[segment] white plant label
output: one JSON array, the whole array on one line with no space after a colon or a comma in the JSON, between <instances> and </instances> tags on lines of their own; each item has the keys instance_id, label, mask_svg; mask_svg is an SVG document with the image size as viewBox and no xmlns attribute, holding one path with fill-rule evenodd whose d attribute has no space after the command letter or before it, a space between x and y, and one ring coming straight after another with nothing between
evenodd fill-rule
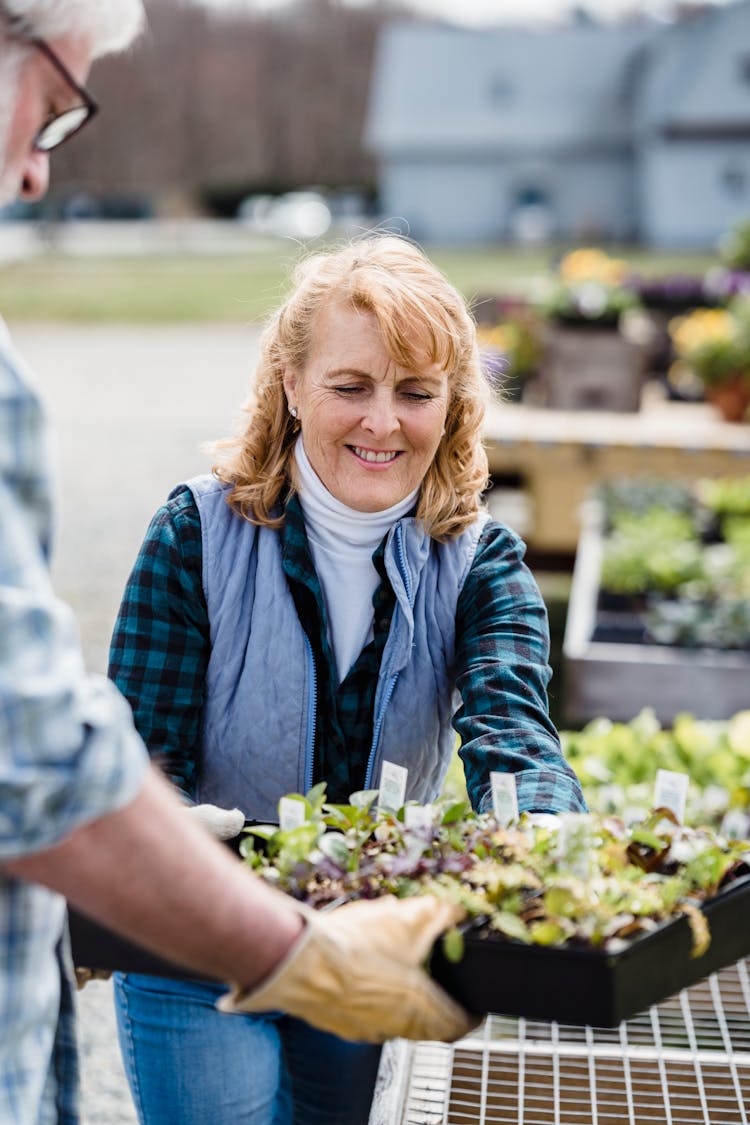
<instances>
[{"instance_id":1,"label":"white plant label","mask_svg":"<svg viewBox=\"0 0 750 1125\"><path fill-rule=\"evenodd\" d=\"M408 773L408 769L385 760L381 772L379 798L379 807L397 811L405 804Z\"/></svg>"},{"instance_id":2,"label":"white plant label","mask_svg":"<svg viewBox=\"0 0 750 1125\"><path fill-rule=\"evenodd\" d=\"M500 825L506 827L516 822L519 816L517 798L516 780L513 774L497 772L490 773L493 810L495 818Z\"/></svg>"},{"instance_id":3,"label":"white plant label","mask_svg":"<svg viewBox=\"0 0 750 1125\"><path fill-rule=\"evenodd\" d=\"M594 868L593 855L594 834L592 820L589 814L565 813L560 815L560 824L557 845L557 854L560 865L577 878L587 880L592 877Z\"/></svg>"},{"instance_id":4,"label":"white plant label","mask_svg":"<svg viewBox=\"0 0 750 1125\"><path fill-rule=\"evenodd\" d=\"M725 813L721 823L720 832L723 836L730 840L734 839L741 840L747 839L748 833L750 830L750 817L740 809L732 808Z\"/></svg>"},{"instance_id":5,"label":"white plant label","mask_svg":"<svg viewBox=\"0 0 750 1125\"><path fill-rule=\"evenodd\" d=\"M689 775L677 772L658 769L656 777L654 796L654 808L665 807L672 811L680 824L684 823L687 796L689 784Z\"/></svg>"},{"instance_id":6,"label":"white plant label","mask_svg":"<svg viewBox=\"0 0 750 1125\"><path fill-rule=\"evenodd\" d=\"M434 811L432 805L413 805L409 804L404 807L404 823L406 828L413 829L427 829L432 828L434 820Z\"/></svg>"},{"instance_id":7,"label":"white plant label","mask_svg":"<svg viewBox=\"0 0 750 1125\"><path fill-rule=\"evenodd\" d=\"M305 806L303 801L292 797L282 797L279 801L279 807L278 805L280 827L282 831L290 831L302 825L305 821Z\"/></svg>"}]
</instances>

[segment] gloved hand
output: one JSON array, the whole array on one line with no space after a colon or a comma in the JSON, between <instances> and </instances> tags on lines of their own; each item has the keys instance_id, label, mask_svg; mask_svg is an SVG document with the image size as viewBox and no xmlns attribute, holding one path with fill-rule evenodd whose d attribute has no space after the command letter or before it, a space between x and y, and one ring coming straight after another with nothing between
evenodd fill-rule
<instances>
[{"instance_id":1,"label":"gloved hand","mask_svg":"<svg viewBox=\"0 0 750 1125\"><path fill-rule=\"evenodd\" d=\"M236 988L217 1003L226 1012L257 1012L280 1009L345 1039L379 1043L392 1038L452 1041L464 1035L478 1023L429 978L421 966L438 936L465 915L462 908L427 895L401 901L390 895L372 902L358 901L326 913L316 913L299 905L307 922L303 934L271 976L257 988L249 992Z\"/></svg>"},{"instance_id":2,"label":"gloved hand","mask_svg":"<svg viewBox=\"0 0 750 1125\"><path fill-rule=\"evenodd\" d=\"M76 986L77 990L81 990L92 980L109 980L112 975L111 971L107 970L85 968L76 966L74 970Z\"/></svg>"},{"instance_id":3,"label":"gloved hand","mask_svg":"<svg viewBox=\"0 0 750 1125\"><path fill-rule=\"evenodd\" d=\"M228 840L238 835L243 829L245 822L245 817L243 811L237 808L226 810L211 804L201 804L192 806L187 806L185 811L190 817L199 823L214 837L219 840Z\"/></svg>"}]
</instances>

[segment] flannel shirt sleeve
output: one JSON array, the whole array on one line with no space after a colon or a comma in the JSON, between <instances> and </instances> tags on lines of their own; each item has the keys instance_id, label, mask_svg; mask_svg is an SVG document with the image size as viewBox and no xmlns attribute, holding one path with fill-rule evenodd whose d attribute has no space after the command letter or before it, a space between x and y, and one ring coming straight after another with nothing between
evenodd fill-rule
<instances>
[{"instance_id":1,"label":"flannel shirt sleeve","mask_svg":"<svg viewBox=\"0 0 750 1125\"><path fill-rule=\"evenodd\" d=\"M17 858L55 845L80 826L130 803L140 788L149 763L126 702L104 677L86 674L73 612L53 594L46 558L50 514L44 419L39 402L21 374L21 366L3 330L0 334L0 795L0 859Z\"/></svg>"},{"instance_id":2,"label":"flannel shirt sleeve","mask_svg":"<svg viewBox=\"0 0 750 1125\"><path fill-rule=\"evenodd\" d=\"M113 633L110 651L109 674L131 705L137 727L155 761L189 801L193 799L200 755L202 712L210 646L209 623L202 581L202 548L200 516L189 488L179 485L153 517L127 583Z\"/></svg>"},{"instance_id":3,"label":"flannel shirt sleeve","mask_svg":"<svg viewBox=\"0 0 750 1125\"><path fill-rule=\"evenodd\" d=\"M493 808L489 774L494 771L515 773L519 810L542 812L584 811L586 806L578 779L563 757L559 739L548 712L547 687L550 679L548 622L546 608L534 578L522 559L526 548L520 539L505 526L492 522L484 529L458 602L456 638L456 684L462 703L453 720L461 741L459 753L464 765L468 793L474 808L482 812Z\"/></svg>"}]
</instances>

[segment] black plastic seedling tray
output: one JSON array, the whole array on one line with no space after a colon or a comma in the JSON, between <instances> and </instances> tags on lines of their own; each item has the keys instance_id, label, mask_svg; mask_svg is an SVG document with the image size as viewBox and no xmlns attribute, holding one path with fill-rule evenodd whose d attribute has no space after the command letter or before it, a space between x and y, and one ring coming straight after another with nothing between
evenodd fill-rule
<instances>
[{"instance_id":1,"label":"black plastic seedling tray","mask_svg":"<svg viewBox=\"0 0 750 1125\"><path fill-rule=\"evenodd\" d=\"M464 955L457 964L446 959L439 941L433 950L430 969L436 980L468 1009L478 1014L493 1013L575 1025L613 1026L750 953L750 876L743 876L702 906L710 927L711 941L707 951L699 958L691 957L692 937L688 921L682 916L635 940L617 954L582 949L541 947L468 932L465 937ZM69 917L74 964L88 968L148 974L177 978L198 976L156 956L70 908ZM244 836L228 843L236 851Z\"/></svg>"},{"instance_id":2,"label":"black plastic seedling tray","mask_svg":"<svg viewBox=\"0 0 750 1125\"><path fill-rule=\"evenodd\" d=\"M691 957L692 937L688 921L682 916L633 941L615 954L567 947L547 948L467 933L463 958L457 964L446 960L439 942L432 953L431 971L436 980L469 1010L483 1014L488 1012L575 1025L614 1026L750 953L750 876L745 876L702 905L711 933L711 943L702 957Z\"/></svg>"}]
</instances>

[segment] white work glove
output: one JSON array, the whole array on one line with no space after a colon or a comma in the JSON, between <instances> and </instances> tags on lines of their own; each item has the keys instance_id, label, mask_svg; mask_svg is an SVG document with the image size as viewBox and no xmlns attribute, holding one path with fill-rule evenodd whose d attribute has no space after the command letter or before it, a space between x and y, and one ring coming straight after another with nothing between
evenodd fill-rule
<instances>
[{"instance_id":1,"label":"white work glove","mask_svg":"<svg viewBox=\"0 0 750 1125\"><path fill-rule=\"evenodd\" d=\"M240 834L245 824L245 817L243 811L237 808L226 810L211 804L200 804L186 807L186 812L193 820L197 822L211 835L215 838L222 841L231 839Z\"/></svg>"},{"instance_id":2,"label":"white work glove","mask_svg":"<svg viewBox=\"0 0 750 1125\"><path fill-rule=\"evenodd\" d=\"M421 966L439 935L465 915L462 908L427 895L401 901L390 895L374 901L359 901L319 914L297 904L306 921L305 930L277 969L257 988L248 992L237 987L217 1003L222 1011L239 1013L281 1010L348 1040L380 1043L392 1038L453 1041L468 1033L478 1022L431 980Z\"/></svg>"}]
</instances>

